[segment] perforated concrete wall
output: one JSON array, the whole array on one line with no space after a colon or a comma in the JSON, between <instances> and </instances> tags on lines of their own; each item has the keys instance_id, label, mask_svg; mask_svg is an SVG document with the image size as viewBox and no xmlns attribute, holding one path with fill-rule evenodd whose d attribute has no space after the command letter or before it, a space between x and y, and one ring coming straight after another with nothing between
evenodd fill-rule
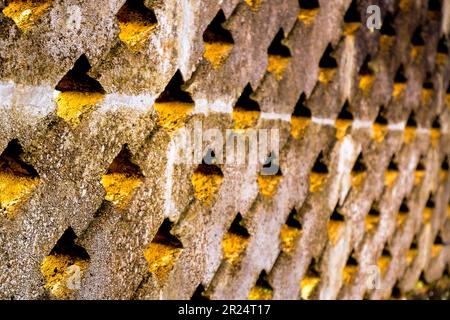
<instances>
[{"instance_id":1,"label":"perforated concrete wall","mask_svg":"<svg viewBox=\"0 0 450 320\"><path fill-rule=\"evenodd\" d=\"M0 0L0 299L382 299L407 295L410 291L448 276L450 265L450 177L447 170L450 162L450 67L448 43L450 24L450 1L446 0L110 0ZM269 150L256 162L233 163L220 160L225 144L237 134L274 133L278 148ZM179 162L179 134L199 127L223 134L224 140L208 138L198 141L201 152L199 161ZM380 9L381 29L367 26L370 4ZM245 156L262 153L247 146Z\"/></svg>"}]
</instances>

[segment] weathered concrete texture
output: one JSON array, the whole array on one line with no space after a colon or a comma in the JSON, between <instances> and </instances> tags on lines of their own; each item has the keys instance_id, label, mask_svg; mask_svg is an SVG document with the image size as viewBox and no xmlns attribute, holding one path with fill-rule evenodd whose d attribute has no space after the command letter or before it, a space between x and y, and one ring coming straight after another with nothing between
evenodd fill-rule
<instances>
[{"instance_id":1,"label":"weathered concrete texture","mask_svg":"<svg viewBox=\"0 0 450 320\"><path fill-rule=\"evenodd\" d=\"M449 58L450 2L435 0L335 0L146 0L142 1L0 0L0 299L382 299L408 297L447 276L450 269L450 62ZM279 154L272 154L281 169L276 176L263 176L263 163L225 164L200 163L206 151L219 151L232 136L231 129L279 130ZM199 122L204 130L215 129L226 137L218 143L213 137L204 137L198 163L177 163L179 135L184 130L195 132ZM366 9L369 4L379 4L384 22L381 31L366 28Z\"/></svg>"}]
</instances>

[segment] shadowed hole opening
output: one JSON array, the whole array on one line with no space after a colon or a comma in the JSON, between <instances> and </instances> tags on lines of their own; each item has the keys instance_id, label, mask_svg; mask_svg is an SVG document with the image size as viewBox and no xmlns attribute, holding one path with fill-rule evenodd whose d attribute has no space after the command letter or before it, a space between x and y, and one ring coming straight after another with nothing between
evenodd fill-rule
<instances>
[{"instance_id":1,"label":"shadowed hole opening","mask_svg":"<svg viewBox=\"0 0 450 320\"><path fill-rule=\"evenodd\" d=\"M388 171L399 171L398 165L396 164L395 159L395 154L391 159L388 166Z\"/></svg>"},{"instance_id":2,"label":"shadowed hole opening","mask_svg":"<svg viewBox=\"0 0 450 320\"><path fill-rule=\"evenodd\" d=\"M54 255L58 254L63 255L67 255L73 257L77 257L83 260L88 260L90 259L89 255L85 249L77 244L76 243L77 236L70 226L63 234L57 242L51 251L49 255Z\"/></svg>"},{"instance_id":3,"label":"shadowed hole opening","mask_svg":"<svg viewBox=\"0 0 450 320\"><path fill-rule=\"evenodd\" d=\"M268 54L270 55L274 55L284 57L291 57L291 54L289 48L283 44L284 36L284 34L283 29L280 29L276 35L268 49Z\"/></svg>"},{"instance_id":4,"label":"shadowed hole opening","mask_svg":"<svg viewBox=\"0 0 450 320\"><path fill-rule=\"evenodd\" d=\"M250 235L248 231L244 226L242 221L243 219L240 213L238 213L235 218L231 224L229 229L228 232L246 238L250 237Z\"/></svg>"},{"instance_id":5,"label":"shadowed hole opening","mask_svg":"<svg viewBox=\"0 0 450 320\"><path fill-rule=\"evenodd\" d=\"M411 42L413 46L424 46L425 44L425 42L422 36L422 27L420 26L418 27L417 27L413 34L412 39L411 37Z\"/></svg>"},{"instance_id":6,"label":"shadowed hole opening","mask_svg":"<svg viewBox=\"0 0 450 320\"><path fill-rule=\"evenodd\" d=\"M352 267L358 266L358 263L355 257L356 257L356 255L353 249L350 254L346 263L346 266L354 266Z\"/></svg>"},{"instance_id":7,"label":"shadowed hole opening","mask_svg":"<svg viewBox=\"0 0 450 320\"><path fill-rule=\"evenodd\" d=\"M367 55L360 68L359 73L360 76L370 76L374 74L373 70L370 65L371 60L371 56L369 55Z\"/></svg>"},{"instance_id":8,"label":"shadowed hole opening","mask_svg":"<svg viewBox=\"0 0 450 320\"><path fill-rule=\"evenodd\" d=\"M441 169L447 171L449 170L449 158L450 157L446 156L441 165Z\"/></svg>"},{"instance_id":9,"label":"shadowed hole opening","mask_svg":"<svg viewBox=\"0 0 450 320\"><path fill-rule=\"evenodd\" d=\"M415 113L414 111L411 111L410 116L408 118L407 123L407 127L412 127L417 128L417 125Z\"/></svg>"},{"instance_id":10,"label":"shadowed hole opening","mask_svg":"<svg viewBox=\"0 0 450 320\"><path fill-rule=\"evenodd\" d=\"M321 6L320 5L318 0L299 0L299 5L301 9L312 10L317 9Z\"/></svg>"},{"instance_id":11,"label":"shadowed hole opening","mask_svg":"<svg viewBox=\"0 0 450 320\"><path fill-rule=\"evenodd\" d=\"M440 121L440 117L438 116L436 116L433 121L432 124L432 128L435 129L440 129L441 127Z\"/></svg>"},{"instance_id":12,"label":"shadowed hole opening","mask_svg":"<svg viewBox=\"0 0 450 320\"><path fill-rule=\"evenodd\" d=\"M23 161L24 152L20 144L17 139L13 139L15 140L11 140L5 150L1 153L0 158L0 173L11 174L17 176L25 177L34 179L39 177L37 171L30 165Z\"/></svg>"},{"instance_id":13,"label":"shadowed hole opening","mask_svg":"<svg viewBox=\"0 0 450 320\"><path fill-rule=\"evenodd\" d=\"M247 84L247 85L236 103L236 107L243 109L247 111L260 111L260 107L258 103L250 97L254 93L250 84Z\"/></svg>"},{"instance_id":14,"label":"shadowed hole opening","mask_svg":"<svg viewBox=\"0 0 450 320\"><path fill-rule=\"evenodd\" d=\"M440 40L438 44L438 53L439 53L443 54L448 55L449 52L447 39L446 39L444 35Z\"/></svg>"},{"instance_id":15,"label":"shadowed hole opening","mask_svg":"<svg viewBox=\"0 0 450 320\"><path fill-rule=\"evenodd\" d=\"M407 202L407 198L404 198L399 209L399 212L402 214L406 214L410 212L409 207Z\"/></svg>"},{"instance_id":16,"label":"shadowed hole opening","mask_svg":"<svg viewBox=\"0 0 450 320\"><path fill-rule=\"evenodd\" d=\"M426 208L434 209L435 207L435 203L434 199L433 194L430 193L429 197L426 204Z\"/></svg>"},{"instance_id":17,"label":"shadowed hole opening","mask_svg":"<svg viewBox=\"0 0 450 320\"><path fill-rule=\"evenodd\" d=\"M378 124L383 125L387 125L388 123L388 121L386 117L387 115L387 111L384 105L382 105L379 110L379 112L375 120L375 123Z\"/></svg>"},{"instance_id":18,"label":"shadowed hole opening","mask_svg":"<svg viewBox=\"0 0 450 320\"><path fill-rule=\"evenodd\" d=\"M395 76L394 81L394 83L401 83L403 84L407 82L407 79L405 75L405 72L403 64L398 68L398 69Z\"/></svg>"},{"instance_id":19,"label":"shadowed hole opening","mask_svg":"<svg viewBox=\"0 0 450 320\"><path fill-rule=\"evenodd\" d=\"M334 50L331 44L328 44L328 45L319 63L319 67L321 68L328 69L333 69L338 67L336 59L332 56Z\"/></svg>"},{"instance_id":20,"label":"shadowed hole opening","mask_svg":"<svg viewBox=\"0 0 450 320\"><path fill-rule=\"evenodd\" d=\"M441 11L442 5L440 0L429 0L428 5L428 9L429 11L433 11L437 12Z\"/></svg>"},{"instance_id":21,"label":"shadowed hole opening","mask_svg":"<svg viewBox=\"0 0 450 320\"><path fill-rule=\"evenodd\" d=\"M345 216L340 213L338 208L335 208L333 212L330 217L330 221L340 222L344 222L345 218L343 217Z\"/></svg>"},{"instance_id":22,"label":"shadowed hole opening","mask_svg":"<svg viewBox=\"0 0 450 320\"><path fill-rule=\"evenodd\" d=\"M347 23L360 23L361 21L361 17L357 3L357 1L355 0L353 0L344 17L344 21Z\"/></svg>"},{"instance_id":23,"label":"shadowed hole opening","mask_svg":"<svg viewBox=\"0 0 450 320\"><path fill-rule=\"evenodd\" d=\"M205 301L210 300L206 295L205 289L203 285L201 284L199 284L191 298L192 301Z\"/></svg>"},{"instance_id":24,"label":"shadowed hole opening","mask_svg":"<svg viewBox=\"0 0 450 320\"><path fill-rule=\"evenodd\" d=\"M396 36L396 31L394 25L394 20L391 14L392 13L388 13L384 19L381 30L380 31L381 35L390 36Z\"/></svg>"},{"instance_id":25,"label":"shadowed hole opening","mask_svg":"<svg viewBox=\"0 0 450 320\"><path fill-rule=\"evenodd\" d=\"M222 24L226 22L226 19L223 11L219 9L219 11L215 17L212 21L208 26L203 35L203 40L208 43L220 42L223 43L234 44L233 38L230 32L224 28L223 28Z\"/></svg>"},{"instance_id":26,"label":"shadowed hole opening","mask_svg":"<svg viewBox=\"0 0 450 320\"><path fill-rule=\"evenodd\" d=\"M293 208L290 213L287 219L286 224L288 226L292 228L301 229L302 229L302 226L299 220L297 211Z\"/></svg>"},{"instance_id":27,"label":"shadowed hole opening","mask_svg":"<svg viewBox=\"0 0 450 320\"><path fill-rule=\"evenodd\" d=\"M358 157L352 169L352 172L358 173L365 172L367 171L367 167L364 160L364 156L363 156L362 152L361 152Z\"/></svg>"},{"instance_id":28,"label":"shadowed hole opening","mask_svg":"<svg viewBox=\"0 0 450 320\"><path fill-rule=\"evenodd\" d=\"M433 89L434 87L431 74L429 73L427 73L426 76L426 78L424 82L423 83L423 88L426 89Z\"/></svg>"},{"instance_id":29,"label":"shadowed hole opening","mask_svg":"<svg viewBox=\"0 0 450 320\"><path fill-rule=\"evenodd\" d=\"M193 103L193 101L190 94L183 90L184 82L183 78L179 69L175 74L167 85L165 89L156 100L157 103L172 102Z\"/></svg>"},{"instance_id":30,"label":"shadowed hole opening","mask_svg":"<svg viewBox=\"0 0 450 320\"><path fill-rule=\"evenodd\" d=\"M350 106L348 101L347 99L339 114L337 118L343 120L353 120L353 116L351 112L350 111Z\"/></svg>"},{"instance_id":31,"label":"shadowed hole opening","mask_svg":"<svg viewBox=\"0 0 450 320\"><path fill-rule=\"evenodd\" d=\"M324 155L322 151L321 151L319 155L316 159L316 160L312 169L312 172L317 173L326 174L328 173L328 169L326 164Z\"/></svg>"},{"instance_id":32,"label":"shadowed hole opening","mask_svg":"<svg viewBox=\"0 0 450 320\"><path fill-rule=\"evenodd\" d=\"M306 97L305 93L302 93L296 104L295 108L294 109L293 116L296 117L311 118L312 116L311 111L306 105Z\"/></svg>"},{"instance_id":33,"label":"shadowed hole opening","mask_svg":"<svg viewBox=\"0 0 450 320\"><path fill-rule=\"evenodd\" d=\"M273 289L269 283L268 280L268 276L265 270L263 270L259 275L254 287L252 289L249 295L249 300L268 300L272 299Z\"/></svg>"},{"instance_id":34,"label":"shadowed hole opening","mask_svg":"<svg viewBox=\"0 0 450 320\"><path fill-rule=\"evenodd\" d=\"M157 20L155 15L153 11L145 6L143 0L127 0L125 4L122 6L117 15L118 20L123 23L128 23L133 22L143 24L147 23L148 24L156 24Z\"/></svg>"},{"instance_id":35,"label":"shadowed hole opening","mask_svg":"<svg viewBox=\"0 0 450 320\"><path fill-rule=\"evenodd\" d=\"M55 89L62 92L73 91L91 93L99 93L104 94L105 92L100 83L96 80L91 77L87 74L91 68L90 64L86 56L83 54L75 63L72 69L60 80Z\"/></svg>"}]
</instances>

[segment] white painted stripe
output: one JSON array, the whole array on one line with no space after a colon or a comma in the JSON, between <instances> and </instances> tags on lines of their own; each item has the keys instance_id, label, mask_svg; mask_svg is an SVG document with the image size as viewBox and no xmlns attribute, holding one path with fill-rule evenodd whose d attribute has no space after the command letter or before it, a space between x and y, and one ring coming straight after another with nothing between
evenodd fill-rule
<instances>
[{"instance_id":1,"label":"white painted stripe","mask_svg":"<svg viewBox=\"0 0 450 320\"><path fill-rule=\"evenodd\" d=\"M260 119L271 120L280 120L290 122L291 120L291 114L281 113L272 113L262 112L260 117L262 118Z\"/></svg>"},{"instance_id":2,"label":"white painted stripe","mask_svg":"<svg viewBox=\"0 0 450 320\"><path fill-rule=\"evenodd\" d=\"M400 122L398 123L389 123L388 126L388 130L393 131L403 131L405 128L406 123L404 122Z\"/></svg>"},{"instance_id":3,"label":"white painted stripe","mask_svg":"<svg viewBox=\"0 0 450 320\"><path fill-rule=\"evenodd\" d=\"M368 120L356 119L355 119L352 124L352 127L355 129L367 129L372 127L372 122Z\"/></svg>"},{"instance_id":4,"label":"white painted stripe","mask_svg":"<svg viewBox=\"0 0 450 320\"><path fill-rule=\"evenodd\" d=\"M231 114L233 110L232 103L233 102L228 102L224 100L220 99L210 102L208 100L204 99L197 99L195 102L194 114L207 114L210 112L229 114Z\"/></svg>"},{"instance_id":5,"label":"white painted stripe","mask_svg":"<svg viewBox=\"0 0 450 320\"><path fill-rule=\"evenodd\" d=\"M113 110L121 107L125 107L134 109L138 111L146 111L150 110L153 105L155 100L155 96L145 94L141 95L128 95L117 93L110 94L106 94L102 103L102 111Z\"/></svg>"},{"instance_id":6,"label":"white painted stripe","mask_svg":"<svg viewBox=\"0 0 450 320\"><path fill-rule=\"evenodd\" d=\"M15 107L22 108L26 108L28 113L35 116L45 116L53 110L55 109L54 98L54 89L49 85L28 85L16 84L12 82L7 82L5 83L0 83L0 95L1 97L0 106L4 108L10 108Z\"/></svg>"},{"instance_id":7,"label":"white painted stripe","mask_svg":"<svg viewBox=\"0 0 450 320\"><path fill-rule=\"evenodd\" d=\"M431 132L429 128L419 127L416 130L416 134L423 135L430 135L430 131Z\"/></svg>"},{"instance_id":8,"label":"white painted stripe","mask_svg":"<svg viewBox=\"0 0 450 320\"><path fill-rule=\"evenodd\" d=\"M335 126L336 120L334 119L326 118L322 118L312 117L312 122L320 125L331 126Z\"/></svg>"}]
</instances>

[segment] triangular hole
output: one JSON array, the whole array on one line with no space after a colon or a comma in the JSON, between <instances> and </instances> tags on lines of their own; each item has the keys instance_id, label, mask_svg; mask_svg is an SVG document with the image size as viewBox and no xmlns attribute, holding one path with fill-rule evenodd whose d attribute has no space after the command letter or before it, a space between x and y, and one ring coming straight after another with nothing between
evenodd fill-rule
<instances>
[{"instance_id":1,"label":"triangular hole","mask_svg":"<svg viewBox=\"0 0 450 320\"><path fill-rule=\"evenodd\" d=\"M379 110L379 112L375 120L375 123L381 125L387 125L388 123L388 121L386 117L387 113L386 109L384 105L382 105Z\"/></svg>"},{"instance_id":2,"label":"triangular hole","mask_svg":"<svg viewBox=\"0 0 450 320\"><path fill-rule=\"evenodd\" d=\"M429 0L428 5L428 9L429 11L433 11L437 12L441 11L441 7L442 8L440 0Z\"/></svg>"},{"instance_id":3,"label":"triangular hole","mask_svg":"<svg viewBox=\"0 0 450 320\"><path fill-rule=\"evenodd\" d=\"M344 216L340 213L338 208L336 207L333 211L333 212L330 217L330 221L342 222L346 221L345 220Z\"/></svg>"},{"instance_id":4,"label":"triangular hole","mask_svg":"<svg viewBox=\"0 0 450 320\"><path fill-rule=\"evenodd\" d=\"M360 68L359 73L360 76L370 76L374 74L374 73L370 65L371 60L371 56L369 55L367 55L363 63Z\"/></svg>"},{"instance_id":5,"label":"triangular hole","mask_svg":"<svg viewBox=\"0 0 450 320\"><path fill-rule=\"evenodd\" d=\"M425 44L425 42L422 36L422 27L420 26L418 27L417 27L413 34L412 39L411 37L411 42L413 46L424 46Z\"/></svg>"},{"instance_id":6,"label":"triangular hole","mask_svg":"<svg viewBox=\"0 0 450 320\"><path fill-rule=\"evenodd\" d=\"M205 301L210 300L205 294L205 289L203 285L201 284L199 284L191 298L192 301Z\"/></svg>"},{"instance_id":7,"label":"triangular hole","mask_svg":"<svg viewBox=\"0 0 450 320\"><path fill-rule=\"evenodd\" d=\"M319 67L322 68L329 69L333 69L338 67L336 59L332 56L334 50L330 43L328 45L319 63Z\"/></svg>"},{"instance_id":8,"label":"triangular hole","mask_svg":"<svg viewBox=\"0 0 450 320\"><path fill-rule=\"evenodd\" d=\"M259 105L256 101L251 98L251 95L254 93L250 84L247 84L247 85L236 103L236 107L249 111L260 111L260 109Z\"/></svg>"},{"instance_id":9,"label":"triangular hole","mask_svg":"<svg viewBox=\"0 0 450 320\"><path fill-rule=\"evenodd\" d=\"M312 172L317 173L323 174L327 174L328 172L328 170L322 150L319 155L316 159L316 160L312 169Z\"/></svg>"},{"instance_id":10,"label":"triangular hole","mask_svg":"<svg viewBox=\"0 0 450 320\"><path fill-rule=\"evenodd\" d=\"M345 15L344 18L345 23L360 23L361 21L361 17L360 13L358 9L357 1L356 0L352 0L352 2Z\"/></svg>"},{"instance_id":11,"label":"triangular hole","mask_svg":"<svg viewBox=\"0 0 450 320\"><path fill-rule=\"evenodd\" d=\"M321 6L320 5L318 0L299 0L299 5L301 9L312 10L317 9Z\"/></svg>"},{"instance_id":12,"label":"triangular hole","mask_svg":"<svg viewBox=\"0 0 450 320\"><path fill-rule=\"evenodd\" d=\"M150 272L160 279L164 279L169 273L172 270L175 263L183 248L181 241L175 236L170 233L174 225L170 220L166 218L161 225L149 246L144 253L144 255L149 265L149 272Z\"/></svg>"},{"instance_id":13,"label":"triangular hole","mask_svg":"<svg viewBox=\"0 0 450 320\"><path fill-rule=\"evenodd\" d=\"M222 26L226 22L226 18L223 11L219 10L217 14L205 31L203 35L203 39L205 44L205 49L204 58L210 61L214 68L219 68L229 55L234 45L234 41L231 33Z\"/></svg>"},{"instance_id":14,"label":"triangular hole","mask_svg":"<svg viewBox=\"0 0 450 320\"><path fill-rule=\"evenodd\" d=\"M244 226L242 222L242 217L240 213L238 213L235 218L231 224L229 229L228 232L238 235L245 238L248 238L250 235L248 231Z\"/></svg>"},{"instance_id":15,"label":"triangular hole","mask_svg":"<svg viewBox=\"0 0 450 320\"><path fill-rule=\"evenodd\" d=\"M312 116L310 109L306 106L305 101L306 103L306 97L305 93L302 93L296 104L293 114L294 117L300 117L307 118L311 118Z\"/></svg>"},{"instance_id":16,"label":"triangular hole","mask_svg":"<svg viewBox=\"0 0 450 320\"><path fill-rule=\"evenodd\" d=\"M119 34L119 39L132 48L136 48L143 45L149 38L149 33L157 26L157 19L154 11L146 7L143 0L127 0L118 12L117 16L121 32Z\"/></svg>"},{"instance_id":17,"label":"triangular hole","mask_svg":"<svg viewBox=\"0 0 450 320\"><path fill-rule=\"evenodd\" d=\"M355 254L354 250L352 250L347 260L346 265L347 266L358 266L358 263L356 259L355 258L356 255Z\"/></svg>"},{"instance_id":18,"label":"triangular hole","mask_svg":"<svg viewBox=\"0 0 450 320\"><path fill-rule=\"evenodd\" d=\"M449 52L447 39L446 39L444 35L440 40L438 44L438 53L439 53L443 54L448 55Z\"/></svg>"},{"instance_id":19,"label":"triangular hole","mask_svg":"<svg viewBox=\"0 0 450 320\"><path fill-rule=\"evenodd\" d=\"M396 32L394 27L394 23L392 15L389 12L384 19L381 30L380 31L381 34L387 36L395 36L396 34Z\"/></svg>"},{"instance_id":20,"label":"triangular hole","mask_svg":"<svg viewBox=\"0 0 450 320\"><path fill-rule=\"evenodd\" d=\"M268 49L268 54L270 55L274 55L284 57L290 57L291 55L289 48L282 43L284 39L284 34L283 29L280 29L276 35Z\"/></svg>"},{"instance_id":21,"label":"triangular hole","mask_svg":"<svg viewBox=\"0 0 450 320\"><path fill-rule=\"evenodd\" d=\"M349 109L350 107L348 100L347 99L339 114L337 118L343 120L353 120L353 116Z\"/></svg>"},{"instance_id":22,"label":"triangular hole","mask_svg":"<svg viewBox=\"0 0 450 320\"><path fill-rule=\"evenodd\" d=\"M449 170L449 158L450 157L446 156L441 165L441 169L447 171Z\"/></svg>"},{"instance_id":23,"label":"triangular hole","mask_svg":"<svg viewBox=\"0 0 450 320\"><path fill-rule=\"evenodd\" d=\"M265 270L263 270L258 277L258 278L255 285L252 289L249 295L249 300L269 300L272 298L273 290L268 281L268 276Z\"/></svg>"},{"instance_id":24,"label":"triangular hole","mask_svg":"<svg viewBox=\"0 0 450 320\"><path fill-rule=\"evenodd\" d=\"M429 73L427 73L426 76L426 78L424 82L423 83L423 88L426 89L430 90L434 88L434 87L431 74Z\"/></svg>"},{"instance_id":25,"label":"triangular hole","mask_svg":"<svg viewBox=\"0 0 450 320\"><path fill-rule=\"evenodd\" d=\"M435 117L432 123L432 128L435 129L440 129L441 127L439 115Z\"/></svg>"},{"instance_id":26,"label":"triangular hole","mask_svg":"<svg viewBox=\"0 0 450 320\"><path fill-rule=\"evenodd\" d=\"M39 176L35 169L30 165L23 161L23 156L24 152L21 145L19 144L18 140L14 139L15 140L10 141L8 145L5 150L1 153L0 158L0 174L7 174L17 176L30 178L34 179L39 177Z\"/></svg>"},{"instance_id":27,"label":"triangular hole","mask_svg":"<svg viewBox=\"0 0 450 320\"><path fill-rule=\"evenodd\" d=\"M90 259L89 255L85 249L76 243L77 236L76 235L71 227L68 227L52 249L49 255L44 258L41 267L41 271L46 281L45 288L55 297L59 299L65 299L69 298L72 292L76 289L69 285L71 278L75 274L82 275L82 272L87 268Z\"/></svg>"},{"instance_id":28,"label":"triangular hole","mask_svg":"<svg viewBox=\"0 0 450 320\"><path fill-rule=\"evenodd\" d=\"M203 35L203 40L208 43L216 43L214 42L234 44L233 38L230 32L224 28L223 28L222 24L226 22L226 19L223 11L219 9L219 11L215 17L212 21L208 26Z\"/></svg>"},{"instance_id":29,"label":"triangular hole","mask_svg":"<svg viewBox=\"0 0 450 320\"><path fill-rule=\"evenodd\" d=\"M362 152L361 152L358 157L352 169L352 172L359 173L368 171L367 170L367 166L366 166Z\"/></svg>"},{"instance_id":30,"label":"triangular hole","mask_svg":"<svg viewBox=\"0 0 450 320\"><path fill-rule=\"evenodd\" d=\"M388 167L388 171L397 171L399 170L397 165L395 161L395 156L393 156L390 161Z\"/></svg>"},{"instance_id":31,"label":"triangular hole","mask_svg":"<svg viewBox=\"0 0 450 320\"><path fill-rule=\"evenodd\" d=\"M413 111L411 111L410 116L408 118L406 126L408 127L412 127L416 128L417 127L417 123L415 117L415 112Z\"/></svg>"},{"instance_id":32,"label":"triangular hole","mask_svg":"<svg viewBox=\"0 0 450 320\"><path fill-rule=\"evenodd\" d=\"M75 63L72 69L60 80L55 89L62 92L73 91L79 92L96 93L100 93L104 94L105 92L100 83L96 80L90 77L88 73L91 68L90 64L86 56L83 54Z\"/></svg>"},{"instance_id":33,"label":"triangular hole","mask_svg":"<svg viewBox=\"0 0 450 320\"><path fill-rule=\"evenodd\" d=\"M290 213L286 222L286 225L290 227L298 229L302 229L302 226L298 218L298 216L297 211L293 208Z\"/></svg>"},{"instance_id":34,"label":"triangular hole","mask_svg":"<svg viewBox=\"0 0 450 320\"><path fill-rule=\"evenodd\" d=\"M172 102L193 103L193 101L190 94L183 90L184 81L182 76L180 70L177 71L168 84L164 90L156 100L157 103Z\"/></svg>"},{"instance_id":35,"label":"triangular hole","mask_svg":"<svg viewBox=\"0 0 450 320\"><path fill-rule=\"evenodd\" d=\"M407 203L407 198L404 198L399 209L399 212L403 214L406 214L410 212L409 207Z\"/></svg>"},{"instance_id":36,"label":"triangular hole","mask_svg":"<svg viewBox=\"0 0 450 320\"><path fill-rule=\"evenodd\" d=\"M406 83L407 81L407 79L405 75L405 72L403 64L398 68L398 69L395 76L394 81L396 83Z\"/></svg>"},{"instance_id":37,"label":"triangular hole","mask_svg":"<svg viewBox=\"0 0 450 320\"><path fill-rule=\"evenodd\" d=\"M119 153L110 165L106 173L102 178L102 183L106 192L105 199L119 208L125 208L128 204L132 197L136 188L143 182L143 175L141 169L132 160L133 158L129 150L127 145L124 145Z\"/></svg>"}]
</instances>

